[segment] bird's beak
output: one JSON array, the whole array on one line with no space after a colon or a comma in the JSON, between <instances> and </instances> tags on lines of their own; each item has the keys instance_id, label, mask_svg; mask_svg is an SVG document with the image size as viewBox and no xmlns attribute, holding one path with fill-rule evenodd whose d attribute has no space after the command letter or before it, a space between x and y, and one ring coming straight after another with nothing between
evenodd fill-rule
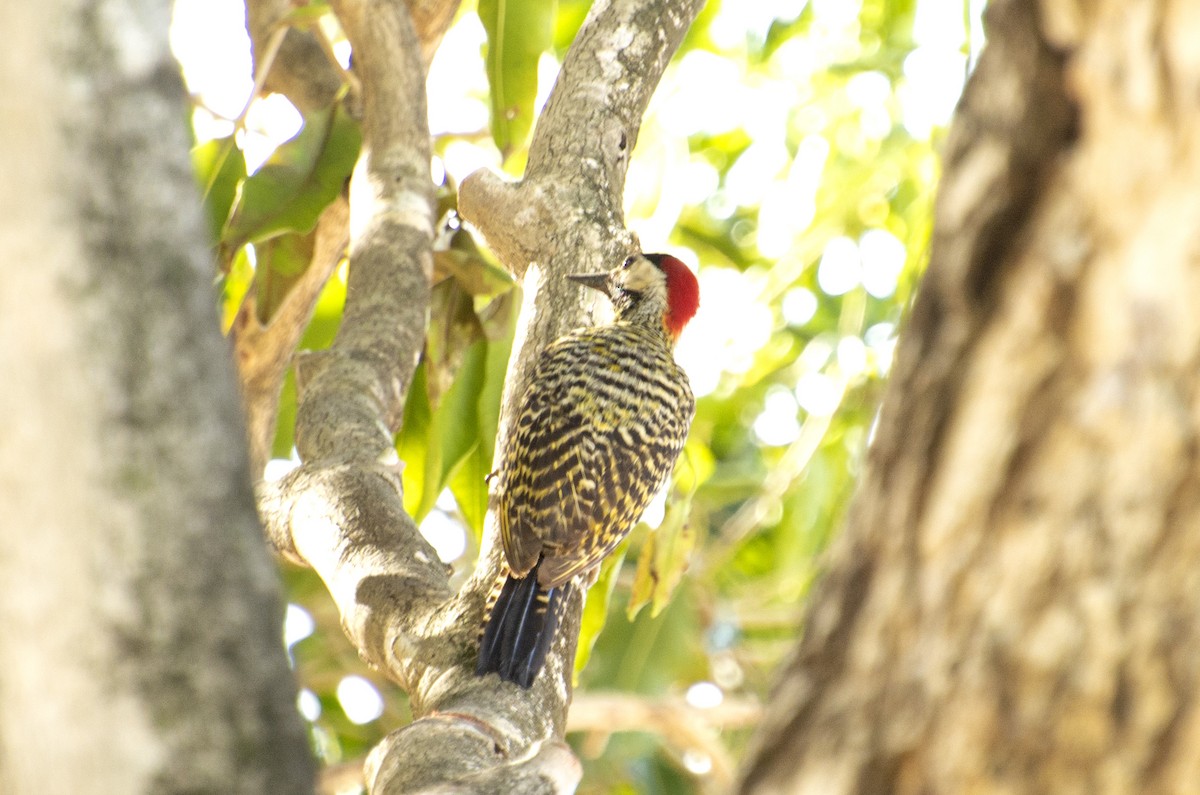
<instances>
[{"instance_id":1,"label":"bird's beak","mask_svg":"<svg viewBox=\"0 0 1200 795\"><path fill-rule=\"evenodd\" d=\"M566 278L588 287L598 290L606 295L610 295L609 273L599 273L597 274L568 274Z\"/></svg>"}]
</instances>

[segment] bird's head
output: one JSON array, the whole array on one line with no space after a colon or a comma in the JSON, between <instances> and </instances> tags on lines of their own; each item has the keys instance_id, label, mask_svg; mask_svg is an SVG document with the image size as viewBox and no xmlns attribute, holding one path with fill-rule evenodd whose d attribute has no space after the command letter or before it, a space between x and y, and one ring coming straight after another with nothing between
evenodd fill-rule
<instances>
[{"instance_id":1,"label":"bird's head","mask_svg":"<svg viewBox=\"0 0 1200 795\"><path fill-rule=\"evenodd\" d=\"M685 326L695 314L699 305L699 288L697 278L683 262L667 254L640 254L630 256L618 267L606 273L594 274L578 274L567 276L572 280L605 293L614 304L618 319L634 322L659 323L671 340L677 339Z\"/></svg>"}]
</instances>

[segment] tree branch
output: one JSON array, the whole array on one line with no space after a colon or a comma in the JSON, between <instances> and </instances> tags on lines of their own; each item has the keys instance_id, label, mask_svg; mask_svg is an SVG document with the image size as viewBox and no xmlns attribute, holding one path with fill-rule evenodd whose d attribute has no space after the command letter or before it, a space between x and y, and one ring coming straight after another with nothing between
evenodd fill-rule
<instances>
[{"instance_id":1,"label":"tree branch","mask_svg":"<svg viewBox=\"0 0 1200 795\"><path fill-rule=\"evenodd\" d=\"M763 709L760 704L739 700L728 700L710 708L697 708L678 698L654 699L622 693L585 693L572 704L568 725L568 732L585 732L598 736L603 741L613 734L621 732L655 732L678 754L694 751L703 753L711 762L711 778L720 791L725 791L733 781L734 762L715 730L744 728L756 725L762 718Z\"/></svg>"},{"instance_id":2,"label":"tree branch","mask_svg":"<svg viewBox=\"0 0 1200 795\"><path fill-rule=\"evenodd\" d=\"M351 267L343 325L330 351L306 356L298 365L297 442L304 464L278 484L261 487L260 505L273 540L283 553L316 569L330 589L348 633L366 660L385 670L409 692L417 721L389 736L370 756L366 778L373 792L559 792L572 790L580 777L578 764L562 742L582 597L576 595L544 674L530 692L473 675L476 638L486 596L500 569L493 544L460 594L451 594L446 569L403 510L393 438L426 329L433 224L429 144L420 53L404 4L382 0L339 0L333 6L351 43L364 98L364 148L351 188ZM498 189L495 177L475 174L461 192L465 215L491 236L536 217L536 232L521 240L521 257L502 247L500 253L511 270L524 276L525 310L510 370L501 425L506 426L525 384L529 363L538 350L579 321L583 298L559 276L573 270L603 267L636 245L622 223L621 202L626 165L646 103L702 0L597 3L573 46L534 139L527 179ZM487 199L498 192L506 196L503 205Z\"/></svg>"},{"instance_id":3,"label":"tree branch","mask_svg":"<svg viewBox=\"0 0 1200 795\"><path fill-rule=\"evenodd\" d=\"M368 0L334 4L354 49L364 95L363 150L351 184L351 266L343 323L329 351L310 354L297 362L299 402L295 437L304 465L275 487L264 486L260 496L270 535L285 554L310 564L325 580L341 612L345 628L364 656L378 666L391 669L389 644L424 623L430 610L450 595L445 568L403 510L393 434L398 425L427 324L433 217L429 138L425 120L424 71L404 4Z\"/></svg>"},{"instance_id":4,"label":"tree branch","mask_svg":"<svg viewBox=\"0 0 1200 795\"><path fill-rule=\"evenodd\" d=\"M322 214L310 264L266 325L259 323L254 292L248 293L230 331L235 343L251 453L252 472L260 476L268 459L274 436L280 390L295 349L309 322L322 289L346 248L348 233L348 216L345 202L339 199ZM332 104L343 81L332 61L327 46L309 31L279 28L294 5L288 0L247 0L247 29L251 36L255 58L256 85L287 96L303 114ZM409 0L425 66L429 64L459 5L458 0Z\"/></svg>"},{"instance_id":5,"label":"tree branch","mask_svg":"<svg viewBox=\"0 0 1200 795\"><path fill-rule=\"evenodd\" d=\"M742 729L756 725L762 718L763 709L760 704L745 700L727 699L715 707L697 708L678 698L652 699L634 694L589 692L575 695L568 719L567 732L585 734L585 747L606 742L614 734L625 732L655 732L676 752L699 751L709 756L713 764L712 777L719 787L727 787L732 780L733 762L717 734L717 730ZM318 792L332 794L364 785L362 760L352 760L322 770Z\"/></svg>"}]
</instances>

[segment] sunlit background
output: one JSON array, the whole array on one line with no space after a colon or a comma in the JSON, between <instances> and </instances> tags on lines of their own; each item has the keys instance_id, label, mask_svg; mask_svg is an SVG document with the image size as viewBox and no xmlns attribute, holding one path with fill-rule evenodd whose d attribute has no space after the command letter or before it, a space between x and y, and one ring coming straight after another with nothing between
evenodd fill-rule
<instances>
[{"instance_id":1,"label":"sunlit background","mask_svg":"<svg viewBox=\"0 0 1200 795\"><path fill-rule=\"evenodd\" d=\"M687 523L658 503L645 520L684 553L647 552L649 533L634 533L624 567L601 579L611 591L607 622L580 680L580 703L590 692L621 693L635 699L679 701L703 712L734 704L751 715L721 733L716 719L707 739L621 726L590 726L570 737L588 768L580 792L704 792L725 785L769 686L772 669L800 633L803 601L851 494L901 320L927 253L938 143L983 41L980 0L867 1L839 0L711 0L669 69L650 107L630 166L626 198L628 222L647 250L670 251L698 270L703 303L676 352L700 401L695 425L669 501L690 507ZM315 750L327 764L358 760L377 740L409 719L404 695L362 665L340 634L336 613L315 576L290 570L286 641L302 685L298 707L311 725ZM196 143L232 136L252 173L301 128L303 117L280 95L255 99L244 9L240 0L177 0L171 40L193 98ZM520 154L505 163L490 134L485 27L469 1L445 38L428 74L429 120L437 152L431 169L451 207L455 186L475 168L514 169ZM469 571L479 544L469 513L450 485L410 504L406 469L406 503L440 556L460 573ZM537 63L539 107L588 4L560 1L553 47ZM648 557L677 576L678 586L629 620L638 557ZM344 294L344 265L326 288L304 346L321 347L332 339ZM288 384L271 478L296 465L288 454L295 391ZM226 279L227 318L253 277L253 246ZM329 16L321 24L344 66L350 51ZM400 452L422 449L421 461L406 461L419 478L428 440L399 440ZM493 296L474 297L482 318Z\"/></svg>"}]
</instances>

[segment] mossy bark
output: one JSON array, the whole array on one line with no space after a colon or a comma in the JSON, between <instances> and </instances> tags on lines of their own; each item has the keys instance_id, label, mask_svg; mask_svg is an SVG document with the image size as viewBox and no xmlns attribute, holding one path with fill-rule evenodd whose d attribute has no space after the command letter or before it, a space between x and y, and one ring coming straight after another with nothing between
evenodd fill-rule
<instances>
[{"instance_id":1,"label":"mossy bark","mask_svg":"<svg viewBox=\"0 0 1200 795\"><path fill-rule=\"evenodd\" d=\"M147 0L55 1L11 6L14 69L0 69L6 112L0 135L2 232L8 266L0 283L0 360L4 374L0 408L7 430L0 434L0 583L0 792L311 793L314 769L281 636L283 608L278 578L256 522L229 346L217 330L211 259L190 164L184 87L166 43L170 3Z\"/></svg>"}]
</instances>

